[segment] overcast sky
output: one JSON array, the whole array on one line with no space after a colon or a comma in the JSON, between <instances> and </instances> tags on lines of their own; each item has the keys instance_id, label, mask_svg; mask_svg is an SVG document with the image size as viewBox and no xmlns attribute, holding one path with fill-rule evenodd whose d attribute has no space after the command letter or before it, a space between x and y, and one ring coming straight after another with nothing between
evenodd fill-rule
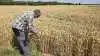
<instances>
[{"instance_id":1,"label":"overcast sky","mask_svg":"<svg viewBox=\"0 0 100 56\"><path fill-rule=\"evenodd\" d=\"M100 0L14 0L17 1L43 1L45 2L50 1L54 1L63 2L67 2L76 3L80 3L78 2L83 3L95 3L95 4L99 3L100 5Z\"/></svg>"}]
</instances>

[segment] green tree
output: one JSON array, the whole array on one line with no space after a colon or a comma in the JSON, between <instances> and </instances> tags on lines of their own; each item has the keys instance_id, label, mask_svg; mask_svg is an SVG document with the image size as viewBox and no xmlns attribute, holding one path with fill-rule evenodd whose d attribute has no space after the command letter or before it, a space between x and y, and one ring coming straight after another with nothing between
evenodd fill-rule
<instances>
[{"instance_id":1,"label":"green tree","mask_svg":"<svg viewBox=\"0 0 100 56\"><path fill-rule=\"evenodd\" d=\"M14 0L0 0L0 2L12 2Z\"/></svg>"}]
</instances>

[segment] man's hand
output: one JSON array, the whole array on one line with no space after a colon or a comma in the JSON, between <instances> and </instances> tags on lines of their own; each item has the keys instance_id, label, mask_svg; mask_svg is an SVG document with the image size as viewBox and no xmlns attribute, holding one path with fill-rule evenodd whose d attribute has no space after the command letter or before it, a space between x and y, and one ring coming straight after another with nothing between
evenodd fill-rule
<instances>
[{"instance_id":1,"label":"man's hand","mask_svg":"<svg viewBox=\"0 0 100 56\"><path fill-rule=\"evenodd\" d=\"M38 34L37 34L38 32L35 27L34 29L30 31L29 36L31 36L30 39L32 39L32 37L35 38L39 38Z\"/></svg>"},{"instance_id":2,"label":"man's hand","mask_svg":"<svg viewBox=\"0 0 100 56\"><path fill-rule=\"evenodd\" d=\"M29 31L30 33L34 33L37 34L39 32L35 29L37 28L31 27L30 26Z\"/></svg>"}]
</instances>

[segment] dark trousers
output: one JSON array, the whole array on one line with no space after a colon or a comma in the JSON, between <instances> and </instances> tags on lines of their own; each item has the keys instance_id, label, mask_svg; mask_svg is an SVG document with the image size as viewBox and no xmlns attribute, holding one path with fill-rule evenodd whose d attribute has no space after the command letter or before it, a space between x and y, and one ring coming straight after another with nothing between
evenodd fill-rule
<instances>
[{"instance_id":1,"label":"dark trousers","mask_svg":"<svg viewBox=\"0 0 100 56\"><path fill-rule=\"evenodd\" d=\"M21 54L24 56L29 56L29 54L28 51L29 53L28 49L25 37L26 37L25 34L25 32L23 31L21 31L15 28L12 28L13 31L16 37L16 40L18 44L18 50L20 51L20 55Z\"/></svg>"}]
</instances>

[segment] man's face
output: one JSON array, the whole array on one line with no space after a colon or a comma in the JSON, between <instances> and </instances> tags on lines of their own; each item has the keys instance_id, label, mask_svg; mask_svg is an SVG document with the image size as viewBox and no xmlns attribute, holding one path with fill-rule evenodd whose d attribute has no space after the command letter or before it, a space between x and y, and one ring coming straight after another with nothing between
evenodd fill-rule
<instances>
[{"instance_id":1,"label":"man's face","mask_svg":"<svg viewBox=\"0 0 100 56\"><path fill-rule=\"evenodd\" d=\"M37 10L34 10L34 18L36 18L40 17L41 13L39 9L35 9Z\"/></svg>"},{"instance_id":2,"label":"man's face","mask_svg":"<svg viewBox=\"0 0 100 56\"><path fill-rule=\"evenodd\" d=\"M34 18L37 18L41 16L36 14L35 13Z\"/></svg>"}]
</instances>

